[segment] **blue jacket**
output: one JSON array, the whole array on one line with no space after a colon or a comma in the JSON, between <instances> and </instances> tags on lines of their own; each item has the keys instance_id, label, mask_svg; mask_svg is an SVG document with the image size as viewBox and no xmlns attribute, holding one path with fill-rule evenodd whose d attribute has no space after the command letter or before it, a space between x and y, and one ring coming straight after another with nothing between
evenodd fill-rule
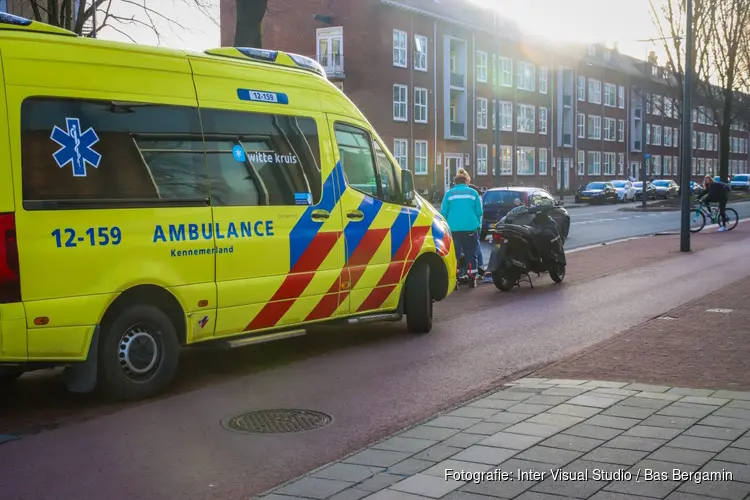
<instances>
[{"instance_id":1,"label":"blue jacket","mask_svg":"<svg viewBox=\"0 0 750 500\"><path fill-rule=\"evenodd\" d=\"M475 231L480 229L483 213L483 206L482 199L478 192L464 184L459 184L446 192L441 207L441 213L447 220L449 227L452 232L461 231Z\"/></svg>"}]
</instances>

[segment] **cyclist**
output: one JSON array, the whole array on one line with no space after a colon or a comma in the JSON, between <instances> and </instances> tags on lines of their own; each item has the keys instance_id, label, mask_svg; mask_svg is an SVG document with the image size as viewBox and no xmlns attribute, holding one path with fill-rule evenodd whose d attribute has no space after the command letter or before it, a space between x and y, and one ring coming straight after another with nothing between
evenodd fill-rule
<instances>
[{"instance_id":1,"label":"cyclist","mask_svg":"<svg viewBox=\"0 0 750 500\"><path fill-rule=\"evenodd\" d=\"M718 231L723 232L727 230L726 225L726 207L728 199L727 192L727 187L722 183L718 183L710 176L706 176L704 179L704 190L697 197L698 202L703 201L710 209L710 202L717 202L719 206L720 218Z\"/></svg>"},{"instance_id":2,"label":"cyclist","mask_svg":"<svg viewBox=\"0 0 750 500\"><path fill-rule=\"evenodd\" d=\"M459 169L454 180L455 186L445 193L440 211L447 221L455 243L457 256L464 255L464 259L469 268L470 287L476 287L477 251L483 213L482 201L478 192L469 187L470 175L463 169Z\"/></svg>"}]
</instances>

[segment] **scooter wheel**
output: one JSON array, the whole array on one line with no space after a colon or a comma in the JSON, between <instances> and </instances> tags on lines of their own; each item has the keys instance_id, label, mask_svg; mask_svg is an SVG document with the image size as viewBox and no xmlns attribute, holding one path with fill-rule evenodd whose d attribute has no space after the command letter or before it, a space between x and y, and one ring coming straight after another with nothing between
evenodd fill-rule
<instances>
[{"instance_id":1,"label":"scooter wheel","mask_svg":"<svg viewBox=\"0 0 750 500\"><path fill-rule=\"evenodd\" d=\"M496 271L492 273L493 284L497 287L496 288L504 292L508 292L512 290L517 280L513 279L500 271Z\"/></svg>"},{"instance_id":2,"label":"scooter wheel","mask_svg":"<svg viewBox=\"0 0 750 500\"><path fill-rule=\"evenodd\" d=\"M552 279L555 283L561 283L564 279L566 270L564 265L558 264L552 267L554 268L549 270L549 274Z\"/></svg>"}]
</instances>

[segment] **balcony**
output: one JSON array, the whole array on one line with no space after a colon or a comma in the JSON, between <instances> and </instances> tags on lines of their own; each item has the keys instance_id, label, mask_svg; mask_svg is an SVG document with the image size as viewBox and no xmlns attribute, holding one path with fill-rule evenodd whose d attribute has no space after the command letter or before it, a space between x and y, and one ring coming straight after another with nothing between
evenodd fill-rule
<instances>
[{"instance_id":1,"label":"balcony","mask_svg":"<svg viewBox=\"0 0 750 500\"><path fill-rule=\"evenodd\" d=\"M328 78L338 79L342 79L345 77L344 66L344 58L343 54L317 54L316 59L324 69Z\"/></svg>"},{"instance_id":2,"label":"balcony","mask_svg":"<svg viewBox=\"0 0 750 500\"><path fill-rule=\"evenodd\" d=\"M568 133L564 133L566 134L563 134L563 142L562 146L565 147L572 147L573 143L572 142L572 134Z\"/></svg>"},{"instance_id":3,"label":"balcony","mask_svg":"<svg viewBox=\"0 0 750 500\"><path fill-rule=\"evenodd\" d=\"M465 137L465 123L450 121L450 136L455 137Z\"/></svg>"},{"instance_id":4,"label":"balcony","mask_svg":"<svg viewBox=\"0 0 750 500\"><path fill-rule=\"evenodd\" d=\"M563 107L567 108L571 108L572 106L572 95L564 95L563 98Z\"/></svg>"},{"instance_id":5,"label":"balcony","mask_svg":"<svg viewBox=\"0 0 750 500\"><path fill-rule=\"evenodd\" d=\"M465 85L466 75L459 73L450 72L450 83L451 87L461 89L465 89Z\"/></svg>"}]
</instances>

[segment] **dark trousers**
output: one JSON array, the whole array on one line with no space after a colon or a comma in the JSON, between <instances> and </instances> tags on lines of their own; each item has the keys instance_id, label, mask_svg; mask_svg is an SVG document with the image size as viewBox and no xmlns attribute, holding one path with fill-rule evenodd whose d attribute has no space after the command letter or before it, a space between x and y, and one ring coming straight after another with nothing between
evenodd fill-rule
<instances>
[{"instance_id":1,"label":"dark trousers","mask_svg":"<svg viewBox=\"0 0 750 500\"><path fill-rule=\"evenodd\" d=\"M720 225L722 226L726 226L727 219L726 214L726 210L727 202L728 201L725 200L718 202L720 218L719 217Z\"/></svg>"},{"instance_id":2,"label":"dark trousers","mask_svg":"<svg viewBox=\"0 0 750 500\"><path fill-rule=\"evenodd\" d=\"M479 242L478 231L473 231L469 232L465 231L457 231L452 233L455 245L457 258L460 258L463 254L465 263L468 269L471 269L472 274L476 273L478 263L477 262L477 251Z\"/></svg>"}]
</instances>

